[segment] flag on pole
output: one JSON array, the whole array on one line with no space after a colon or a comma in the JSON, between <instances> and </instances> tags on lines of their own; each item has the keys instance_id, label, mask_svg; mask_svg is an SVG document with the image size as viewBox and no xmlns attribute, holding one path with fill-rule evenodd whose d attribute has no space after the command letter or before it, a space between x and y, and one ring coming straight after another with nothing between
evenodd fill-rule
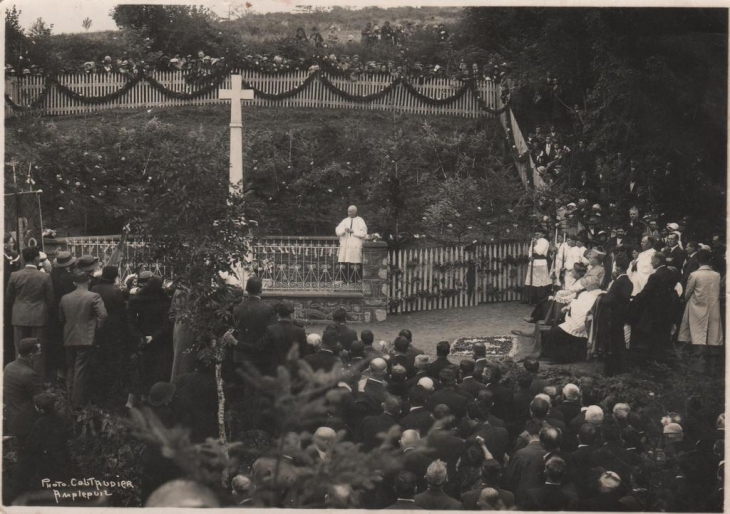
<instances>
[{"instance_id":1,"label":"flag on pole","mask_svg":"<svg viewBox=\"0 0 730 514\"><path fill-rule=\"evenodd\" d=\"M123 227L122 235L119 242L107 260L104 266L114 266L119 267L123 259L125 249L128 235L130 228L128 224Z\"/></svg>"}]
</instances>

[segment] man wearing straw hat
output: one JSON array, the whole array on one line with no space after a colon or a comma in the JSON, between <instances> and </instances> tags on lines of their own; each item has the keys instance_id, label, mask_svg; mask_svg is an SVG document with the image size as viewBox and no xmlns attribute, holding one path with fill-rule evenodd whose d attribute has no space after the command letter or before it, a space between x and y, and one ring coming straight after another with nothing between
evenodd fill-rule
<instances>
[{"instance_id":1,"label":"man wearing straw hat","mask_svg":"<svg viewBox=\"0 0 730 514\"><path fill-rule=\"evenodd\" d=\"M362 261L362 243L367 234L367 228L363 219L357 215L357 207L353 205L348 207L348 217L343 220L336 228L336 234L340 239L340 246L338 258L338 263L345 263L345 284L352 281L359 282L361 278L360 267Z\"/></svg>"}]
</instances>

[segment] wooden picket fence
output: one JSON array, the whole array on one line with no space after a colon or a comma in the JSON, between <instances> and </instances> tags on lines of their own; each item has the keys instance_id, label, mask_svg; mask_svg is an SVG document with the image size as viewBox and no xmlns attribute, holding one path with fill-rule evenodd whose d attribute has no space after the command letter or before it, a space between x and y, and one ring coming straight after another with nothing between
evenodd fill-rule
<instances>
[{"instance_id":1,"label":"wooden picket fence","mask_svg":"<svg viewBox=\"0 0 730 514\"><path fill-rule=\"evenodd\" d=\"M521 300L527 268L526 256L529 249L529 243L498 243L477 245L406 249L389 252L389 309L392 314L473 306L477 304ZM467 275L471 266L473 270L474 278L473 291L469 291Z\"/></svg>"},{"instance_id":2,"label":"wooden picket fence","mask_svg":"<svg viewBox=\"0 0 730 514\"><path fill-rule=\"evenodd\" d=\"M218 104L226 101L218 98L218 89L231 87L230 77L225 78L221 86L198 98L187 100L172 98L152 87L144 78L124 95L101 103L86 103L63 94L56 86L50 85L45 99L37 109L22 109L32 104L41 96L46 79L40 76L6 78L6 93L21 109L6 108L6 115L40 114L49 115L72 115L114 109L130 109ZM394 111L425 115L448 115L474 118L485 115L472 92L468 92L456 101L447 105L430 105L409 94L402 85L398 85L384 97L370 102L358 102L346 100L327 89L318 77L302 91L293 97L277 100L253 99L248 105L269 107L324 108L337 108ZM120 90L127 82L126 78L117 74L70 74L58 76L57 81L71 90L88 98L102 97ZM266 93L277 94L293 90L304 82L310 74L306 70L279 75L267 75L251 70L240 70L243 81ZM342 77L327 76L329 80L340 89L352 95L364 96L380 92L394 81L392 77L380 75L369 75L355 81ZM455 79L438 78L421 85L413 84L420 93L430 98L439 99L453 96L464 83ZM202 86L192 86L186 82L181 71L150 72L152 77L169 90L182 93L191 93ZM486 106L492 109L501 109L500 86L488 81L479 81L476 86Z\"/></svg>"}]
</instances>

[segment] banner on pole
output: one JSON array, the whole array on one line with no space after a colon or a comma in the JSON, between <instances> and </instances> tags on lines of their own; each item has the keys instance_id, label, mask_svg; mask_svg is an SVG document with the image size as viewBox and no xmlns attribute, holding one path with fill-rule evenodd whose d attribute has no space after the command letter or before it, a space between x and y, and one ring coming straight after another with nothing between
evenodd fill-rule
<instances>
[{"instance_id":1,"label":"banner on pole","mask_svg":"<svg viewBox=\"0 0 730 514\"><path fill-rule=\"evenodd\" d=\"M26 247L32 247L36 246L43 251L43 240L42 236L43 230L40 197L40 193L20 193L16 194L6 194L4 211L5 221L5 233L11 234L17 242L18 248L21 250Z\"/></svg>"}]
</instances>

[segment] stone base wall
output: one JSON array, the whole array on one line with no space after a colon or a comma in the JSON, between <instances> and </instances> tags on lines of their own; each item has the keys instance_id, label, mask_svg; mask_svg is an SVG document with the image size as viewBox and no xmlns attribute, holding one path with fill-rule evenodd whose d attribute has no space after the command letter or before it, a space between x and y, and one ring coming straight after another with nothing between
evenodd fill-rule
<instances>
[{"instance_id":1,"label":"stone base wall","mask_svg":"<svg viewBox=\"0 0 730 514\"><path fill-rule=\"evenodd\" d=\"M326 296L311 292L309 297L305 292L298 293L292 292L288 293L275 291L263 293L262 300L273 305L284 300L291 302L295 309L294 317L299 320L315 323L332 321L332 315L335 310L341 307L347 311L348 321L358 323L376 321L375 313L364 306L364 295L360 293L351 293L343 294L331 293ZM384 320L384 313L379 316Z\"/></svg>"},{"instance_id":2,"label":"stone base wall","mask_svg":"<svg viewBox=\"0 0 730 514\"><path fill-rule=\"evenodd\" d=\"M384 321L387 315L388 287L387 281L388 267L387 244L380 242L365 242L363 246L363 292L346 292L264 291L262 296L263 300L274 304L283 300L291 301L295 308L295 317L300 320L311 322L326 322L332 320L332 313L339 307L344 307L348 314L348 321L367 323Z\"/></svg>"}]
</instances>

